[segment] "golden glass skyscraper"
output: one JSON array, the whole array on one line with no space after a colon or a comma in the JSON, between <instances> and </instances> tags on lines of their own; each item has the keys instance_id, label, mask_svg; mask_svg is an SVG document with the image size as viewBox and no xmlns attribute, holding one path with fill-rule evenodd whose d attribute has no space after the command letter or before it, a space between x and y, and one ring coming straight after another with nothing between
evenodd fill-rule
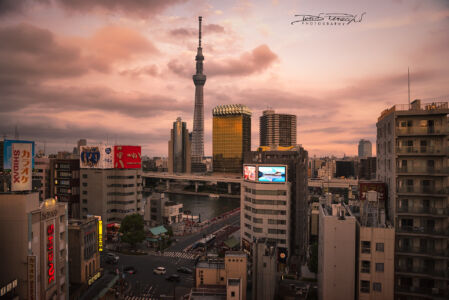
<instances>
[{"instance_id":1,"label":"golden glass skyscraper","mask_svg":"<svg viewBox=\"0 0 449 300\"><path fill-rule=\"evenodd\" d=\"M234 104L232 105L224 105L218 106L213 109L213 171L217 173L242 173L243 159L243 153L247 152L251 150L251 111L244 105Z\"/></svg>"}]
</instances>

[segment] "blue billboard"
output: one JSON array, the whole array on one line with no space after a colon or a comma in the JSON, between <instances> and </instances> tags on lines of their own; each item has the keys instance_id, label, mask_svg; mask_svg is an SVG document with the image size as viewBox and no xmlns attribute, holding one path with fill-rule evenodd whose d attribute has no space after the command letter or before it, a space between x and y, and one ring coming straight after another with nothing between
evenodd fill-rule
<instances>
[{"instance_id":1,"label":"blue billboard","mask_svg":"<svg viewBox=\"0 0 449 300\"><path fill-rule=\"evenodd\" d=\"M5 171L6 170L10 170L11 168L12 146L13 143L28 143L32 144L32 168L34 168L34 162L35 148L34 141L13 140L12 140L4 140L4 144L3 155L4 159L3 163Z\"/></svg>"},{"instance_id":2,"label":"blue billboard","mask_svg":"<svg viewBox=\"0 0 449 300\"><path fill-rule=\"evenodd\" d=\"M286 167L284 166L259 166L258 169L258 182L277 183L285 183L286 181Z\"/></svg>"}]
</instances>

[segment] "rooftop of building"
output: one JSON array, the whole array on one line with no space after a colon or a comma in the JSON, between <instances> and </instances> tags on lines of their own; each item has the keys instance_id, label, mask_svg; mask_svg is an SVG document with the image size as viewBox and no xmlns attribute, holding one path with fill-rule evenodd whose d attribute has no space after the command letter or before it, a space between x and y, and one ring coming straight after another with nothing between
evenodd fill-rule
<instances>
[{"instance_id":1,"label":"rooftop of building","mask_svg":"<svg viewBox=\"0 0 449 300\"><path fill-rule=\"evenodd\" d=\"M212 110L213 116L217 116L236 115L247 115L251 116L251 112L249 108L245 105L239 104L230 104L228 105L221 105L217 106Z\"/></svg>"},{"instance_id":2,"label":"rooftop of building","mask_svg":"<svg viewBox=\"0 0 449 300\"><path fill-rule=\"evenodd\" d=\"M383 111L378 119L380 121L387 116L395 112L399 112L406 115L413 114L449 114L449 109L448 102L437 102L421 103L421 99L417 99L409 104L397 104ZM447 96L445 97L435 98L437 99L443 99L449 97Z\"/></svg>"},{"instance_id":3,"label":"rooftop of building","mask_svg":"<svg viewBox=\"0 0 449 300\"><path fill-rule=\"evenodd\" d=\"M237 278L228 278L228 285L236 286L240 285L240 282L241 280Z\"/></svg>"},{"instance_id":4,"label":"rooftop of building","mask_svg":"<svg viewBox=\"0 0 449 300\"><path fill-rule=\"evenodd\" d=\"M88 223L96 220L96 217L92 216L88 216L87 219L69 219L68 222L68 226L72 228L80 227L81 225L86 224Z\"/></svg>"},{"instance_id":5,"label":"rooftop of building","mask_svg":"<svg viewBox=\"0 0 449 300\"><path fill-rule=\"evenodd\" d=\"M341 219L345 219L346 217L350 217L355 218L348 206L343 203L334 204L336 203L330 205L322 204L321 205L322 210L324 215L330 217L330 216L337 217Z\"/></svg>"},{"instance_id":6,"label":"rooftop of building","mask_svg":"<svg viewBox=\"0 0 449 300\"><path fill-rule=\"evenodd\" d=\"M165 204L165 206L171 206L182 205L182 203L179 203L175 201L167 201Z\"/></svg>"},{"instance_id":7,"label":"rooftop of building","mask_svg":"<svg viewBox=\"0 0 449 300\"><path fill-rule=\"evenodd\" d=\"M201 260L196 264L196 268L213 269L224 269L225 267L224 261L222 260L208 259L210 260Z\"/></svg>"},{"instance_id":8,"label":"rooftop of building","mask_svg":"<svg viewBox=\"0 0 449 300\"><path fill-rule=\"evenodd\" d=\"M203 287L196 288L192 288L189 299L194 300L225 300L226 298L226 286L201 286Z\"/></svg>"},{"instance_id":9,"label":"rooftop of building","mask_svg":"<svg viewBox=\"0 0 449 300\"><path fill-rule=\"evenodd\" d=\"M246 253L242 251L227 251L225 254L226 257L246 257Z\"/></svg>"}]
</instances>

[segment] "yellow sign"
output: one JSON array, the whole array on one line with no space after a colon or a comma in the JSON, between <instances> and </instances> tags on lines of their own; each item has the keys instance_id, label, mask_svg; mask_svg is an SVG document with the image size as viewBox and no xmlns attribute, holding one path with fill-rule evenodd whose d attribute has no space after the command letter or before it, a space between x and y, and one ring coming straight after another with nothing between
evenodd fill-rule
<instances>
[{"instance_id":1,"label":"yellow sign","mask_svg":"<svg viewBox=\"0 0 449 300\"><path fill-rule=\"evenodd\" d=\"M103 251L103 247L102 230L102 221L100 218L98 221L98 248L101 253Z\"/></svg>"},{"instance_id":2,"label":"yellow sign","mask_svg":"<svg viewBox=\"0 0 449 300\"><path fill-rule=\"evenodd\" d=\"M100 271L98 272L88 280L88 285L90 285L94 282L100 277L101 273Z\"/></svg>"}]
</instances>

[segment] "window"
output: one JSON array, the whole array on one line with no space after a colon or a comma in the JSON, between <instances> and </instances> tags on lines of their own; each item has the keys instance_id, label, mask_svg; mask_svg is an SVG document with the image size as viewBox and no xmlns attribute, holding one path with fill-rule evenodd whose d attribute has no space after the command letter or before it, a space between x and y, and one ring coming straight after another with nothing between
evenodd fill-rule
<instances>
[{"instance_id":1,"label":"window","mask_svg":"<svg viewBox=\"0 0 449 300\"><path fill-rule=\"evenodd\" d=\"M224 281L224 277L220 277L220 280L223 281Z\"/></svg>"},{"instance_id":2,"label":"window","mask_svg":"<svg viewBox=\"0 0 449 300\"><path fill-rule=\"evenodd\" d=\"M373 285L373 291L377 291L380 292L382 291L382 287L381 283L377 282L374 282Z\"/></svg>"},{"instance_id":3,"label":"window","mask_svg":"<svg viewBox=\"0 0 449 300\"><path fill-rule=\"evenodd\" d=\"M85 179L89 177L88 176L87 174L83 174L82 177L83 178Z\"/></svg>"},{"instance_id":4,"label":"window","mask_svg":"<svg viewBox=\"0 0 449 300\"><path fill-rule=\"evenodd\" d=\"M361 273L370 273L370 261L362 261L361 266Z\"/></svg>"},{"instance_id":5,"label":"window","mask_svg":"<svg viewBox=\"0 0 449 300\"><path fill-rule=\"evenodd\" d=\"M255 223L263 223L263 219L259 218L254 218L253 221Z\"/></svg>"},{"instance_id":6,"label":"window","mask_svg":"<svg viewBox=\"0 0 449 300\"><path fill-rule=\"evenodd\" d=\"M262 233L263 229L262 231L262 228L253 227L253 231L256 233Z\"/></svg>"},{"instance_id":7,"label":"window","mask_svg":"<svg viewBox=\"0 0 449 300\"><path fill-rule=\"evenodd\" d=\"M251 234L247 233L249 232L244 232L244 235L250 239L251 239Z\"/></svg>"},{"instance_id":8,"label":"window","mask_svg":"<svg viewBox=\"0 0 449 300\"><path fill-rule=\"evenodd\" d=\"M285 225L286 224L286 220L280 220L272 219L268 219L268 224L269 224Z\"/></svg>"},{"instance_id":9,"label":"window","mask_svg":"<svg viewBox=\"0 0 449 300\"><path fill-rule=\"evenodd\" d=\"M361 244L361 252L363 253L367 253L368 255L371 251L371 245L370 241L362 241Z\"/></svg>"},{"instance_id":10,"label":"window","mask_svg":"<svg viewBox=\"0 0 449 300\"><path fill-rule=\"evenodd\" d=\"M376 251L380 252L384 252L384 243L376 243Z\"/></svg>"},{"instance_id":11,"label":"window","mask_svg":"<svg viewBox=\"0 0 449 300\"><path fill-rule=\"evenodd\" d=\"M286 232L286 230L276 229L268 229L268 233L271 234L285 234Z\"/></svg>"},{"instance_id":12,"label":"window","mask_svg":"<svg viewBox=\"0 0 449 300\"><path fill-rule=\"evenodd\" d=\"M87 204L87 199L83 199L82 202L83 204Z\"/></svg>"},{"instance_id":13,"label":"window","mask_svg":"<svg viewBox=\"0 0 449 300\"><path fill-rule=\"evenodd\" d=\"M235 297L235 292L233 290L231 293L231 297Z\"/></svg>"},{"instance_id":14,"label":"window","mask_svg":"<svg viewBox=\"0 0 449 300\"><path fill-rule=\"evenodd\" d=\"M249 220L251 221L251 216L247 215L249 214L244 214L244 217Z\"/></svg>"},{"instance_id":15,"label":"window","mask_svg":"<svg viewBox=\"0 0 449 300\"><path fill-rule=\"evenodd\" d=\"M83 191L82 193L83 195L87 195L87 191Z\"/></svg>"},{"instance_id":16,"label":"window","mask_svg":"<svg viewBox=\"0 0 449 300\"><path fill-rule=\"evenodd\" d=\"M376 272L384 272L384 263L377 263L375 264L376 270Z\"/></svg>"},{"instance_id":17,"label":"window","mask_svg":"<svg viewBox=\"0 0 449 300\"><path fill-rule=\"evenodd\" d=\"M83 187L87 187L88 186L87 182L83 182L82 185Z\"/></svg>"},{"instance_id":18,"label":"window","mask_svg":"<svg viewBox=\"0 0 449 300\"><path fill-rule=\"evenodd\" d=\"M251 225L244 223L246 224L244 224L246 228L250 229L253 227Z\"/></svg>"},{"instance_id":19,"label":"window","mask_svg":"<svg viewBox=\"0 0 449 300\"><path fill-rule=\"evenodd\" d=\"M370 291L370 281L362 280L361 281L361 292L364 293L369 293Z\"/></svg>"}]
</instances>

